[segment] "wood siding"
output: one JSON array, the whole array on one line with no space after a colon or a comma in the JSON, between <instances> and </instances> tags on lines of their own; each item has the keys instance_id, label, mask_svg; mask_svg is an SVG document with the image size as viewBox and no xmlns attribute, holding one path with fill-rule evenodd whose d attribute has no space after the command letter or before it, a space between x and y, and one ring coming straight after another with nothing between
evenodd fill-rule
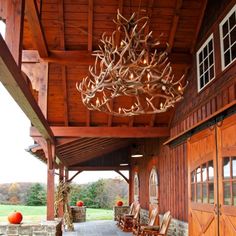
<instances>
[{"instance_id":1,"label":"wood siding","mask_svg":"<svg viewBox=\"0 0 236 236\"><path fill-rule=\"evenodd\" d=\"M149 176L154 165L156 168L158 173L159 187L159 209L161 214L165 213L166 211L170 210L173 217L183 221L187 221L188 217L188 195L187 170L186 147L186 143L177 146L173 148L167 146L163 146L162 143L157 140L145 140L145 151L146 155L142 158L138 159L133 158L132 163L132 179L131 183L133 187L133 182L134 173L137 172L139 177L140 185L140 198L141 207L147 209L149 208ZM132 189L132 198L133 196L133 188Z\"/></svg>"},{"instance_id":2,"label":"wood siding","mask_svg":"<svg viewBox=\"0 0 236 236\"><path fill-rule=\"evenodd\" d=\"M171 136L172 138L190 129L194 126L208 118L218 111L222 110L226 107L235 102L236 96L236 62L234 62L223 71L221 65L220 39L219 30L219 24L227 13L232 7L235 1L230 1L230 5L224 6L224 10L222 10L222 6L218 7L218 11L214 14L219 16L218 18L210 28L208 24L206 25L203 24L202 28L200 32L206 32L198 41L196 52L209 36L213 33L214 40L215 64L215 78L204 88L199 92L197 86L197 77L196 54L194 54L194 59L193 64L186 77L189 83L189 84L184 95L185 99L177 105L171 124ZM204 21L207 21L207 14L206 16Z\"/></svg>"}]
</instances>

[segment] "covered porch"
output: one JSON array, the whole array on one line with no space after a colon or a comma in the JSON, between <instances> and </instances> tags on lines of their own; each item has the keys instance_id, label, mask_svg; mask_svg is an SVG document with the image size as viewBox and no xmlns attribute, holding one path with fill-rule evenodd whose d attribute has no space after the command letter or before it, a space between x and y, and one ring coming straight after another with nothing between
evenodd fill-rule
<instances>
[{"instance_id":1,"label":"covered porch","mask_svg":"<svg viewBox=\"0 0 236 236\"><path fill-rule=\"evenodd\" d=\"M169 234L188 235L236 235L236 193L235 188L236 174L236 135L236 68L235 64L236 52L236 8L234 0L220 1L208 0L162 0L158 1L150 0L111 1L101 0L26 0L10 1L0 0L0 18L6 22L6 39L0 38L0 80L31 121L30 135L35 142L28 150L47 165L47 220L52 221L57 217L63 217L66 211L62 204L58 204L58 212L54 210L55 195L55 179L62 183L67 184L83 171L113 170L120 174L129 183L129 204L136 200L141 206L141 217L148 219L149 210L153 204L157 206L159 216L170 210L172 218ZM64 235L131 235L121 232L112 221L100 222L75 224L76 232L65 232ZM110 41L103 37L107 44L108 59L117 54L117 50L123 50L124 44L132 53L128 54L129 68L124 67L123 53L119 54L120 60L111 60L108 67L106 61L98 65L92 53L98 48L103 32L113 36ZM133 19L127 23L133 12L148 20L141 31L147 37L137 41L145 43L138 47L145 51L133 53L136 44L127 43L123 36L130 37L136 33ZM102 71L99 76L93 70L113 67L113 63L121 63L123 67L117 71L111 71L108 80L104 80ZM113 23L117 15L117 8L129 30L121 33L120 26ZM110 77L114 79L108 93L101 93L95 100L93 94L95 87L100 93L106 84L110 84ZM154 61L158 64L160 71L150 71ZM156 38L162 35L160 42L154 45L151 35ZM136 67L143 69L141 74L131 70ZM121 83L124 79L127 87L115 87ZM129 172L128 178L122 173L123 169ZM87 98L83 92L83 83L87 91ZM149 97L144 97L144 91L148 91ZM124 90L125 97L119 97ZM188 87L184 91L188 80ZM224 52L223 47L228 47ZM141 77L145 80L142 84ZM146 111L143 105L147 105ZM153 86L157 80L158 84Z\"/></svg>"}]
</instances>

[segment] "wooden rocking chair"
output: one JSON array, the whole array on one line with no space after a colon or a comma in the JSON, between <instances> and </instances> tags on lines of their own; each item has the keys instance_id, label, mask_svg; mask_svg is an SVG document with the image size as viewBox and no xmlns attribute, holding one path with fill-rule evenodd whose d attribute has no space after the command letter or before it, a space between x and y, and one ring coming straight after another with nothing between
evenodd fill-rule
<instances>
[{"instance_id":1,"label":"wooden rocking chair","mask_svg":"<svg viewBox=\"0 0 236 236\"><path fill-rule=\"evenodd\" d=\"M135 212L134 213L135 205L135 204L139 204L137 202L133 202L130 206L129 212L127 213L121 214L123 215L118 215L117 218L117 222L118 220L117 225L120 226L121 224L121 220L124 219L125 216L134 216Z\"/></svg>"},{"instance_id":2,"label":"wooden rocking chair","mask_svg":"<svg viewBox=\"0 0 236 236\"><path fill-rule=\"evenodd\" d=\"M120 226L123 231L128 232L132 231L133 226L133 222L135 221L139 221L140 213L140 205L138 202L134 207L134 215L124 215L124 218L122 219L121 220Z\"/></svg>"},{"instance_id":3,"label":"wooden rocking chair","mask_svg":"<svg viewBox=\"0 0 236 236\"><path fill-rule=\"evenodd\" d=\"M154 227L154 226L159 228L159 223L158 206L156 205L150 205L149 208L149 218L148 223L147 225L143 225L138 222L134 222L133 224L133 228L132 229L133 235L137 235L136 236L140 235L140 232L141 234L143 228L148 227Z\"/></svg>"},{"instance_id":4,"label":"wooden rocking chair","mask_svg":"<svg viewBox=\"0 0 236 236\"><path fill-rule=\"evenodd\" d=\"M141 236L166 236L168 231L169 225L171 221L171 218L170 211L169 211L164 214L163 219L159 228L159 226L147 226L141 227L140 232L141 230Z\"/></svg>"}]
</instances>

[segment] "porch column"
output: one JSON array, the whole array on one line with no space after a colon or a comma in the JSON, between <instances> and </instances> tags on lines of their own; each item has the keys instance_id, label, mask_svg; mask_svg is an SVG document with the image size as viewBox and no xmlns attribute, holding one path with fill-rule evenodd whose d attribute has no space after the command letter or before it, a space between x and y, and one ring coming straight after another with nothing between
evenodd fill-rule
<instances>
[{"instance_id":1,"label":"porch column","mask_svg":"<svg viewBox=\"0 0 236 236\"><path fill-rule=\"evenodd\" d=\"M54 189L55 183L54 179L55 171L54 165L55 153L55 148L48 140L47 145L47 164L48 168L47 179L47 220L54 220Z\"/></svg>"},{"instance_id":2,"label":"porch column","mask_svg":"<svg viewBox=\"0 0 236 236\"><path fill-rule=\"evenodd\" d=\"M64 180L64 167L65 166L61 165L59 167L59 182L65 181ZM61 219L62 218L64 214L64 209L63 204L61 201L59 204L58 215Z\"/></svg>"},{"instance_id":3,"label":"porch column","mask_svg":"<svg viewBox=\"0 0 236 236\"><path fill-rule=\"evenodd\" d=\"M132 200L132 184L133 186L132 174L131 167L129 170L129 204L130 206L133 201Z\"/></svg>"}]
</instances>

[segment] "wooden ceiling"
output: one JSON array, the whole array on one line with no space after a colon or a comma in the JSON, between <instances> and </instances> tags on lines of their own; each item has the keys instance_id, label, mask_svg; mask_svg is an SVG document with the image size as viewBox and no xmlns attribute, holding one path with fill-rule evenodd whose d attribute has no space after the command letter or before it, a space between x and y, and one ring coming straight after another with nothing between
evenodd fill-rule
<instances>
[{"instance_id":1,"label":"wooden ceiling","mask_svg":"<svg viewBox=\"0 0 236 236\"><path fill-rule=\"evenodd\" d=\"M149 24L146 28L146 32L153 31L153 35L157 38L162 34L161 41L169 43L169 57L172 64L175 77L179 78L191 67L192 55L206 6L206 0L119 0L50 0L36 1L26 0L23 41L23 66L34 87L35 83L33 73L40 81L40 75L48 73L48 83L44 79L34 96L38 102L50 126L54 130L59 127L69 128L74 127L88 128L81 134L83 129L74 131L72 136L68 135L59 136L54 132L57 143L56 152L63 164L70 167L106 154L128 146L133 142L132 138L143 137L148 133L157 132L150 137L159 137L168 136L168 128L174 109L161 114L151 115L143 115L132 117L116 117L95 111L89 111L82 103L80 95L76 89L75 84L88 74L88 66L94 64L94 59L91 55L92 51L97 49L101 36L105 31L109 36L113 31L117 30L112 20L116 18L117 8L127 18L135 11L140 17L146 15L150 17ZM130 102L130 98L114 100L113 107ZM114 128L115 132L111 135L109 129L104 129L101 133L95 131L97 127L107 128ZM137 136L137 129L146 127L148 131L142 130L143 135ZM126 134L116 130L117 127L127 128ZM41 65L48 61L48 68L42 69ZM121 36L117 33L116 37L119 42ZM90 137L86 134L91 133L95 135Z\"/></svg>"}]
</instances>

